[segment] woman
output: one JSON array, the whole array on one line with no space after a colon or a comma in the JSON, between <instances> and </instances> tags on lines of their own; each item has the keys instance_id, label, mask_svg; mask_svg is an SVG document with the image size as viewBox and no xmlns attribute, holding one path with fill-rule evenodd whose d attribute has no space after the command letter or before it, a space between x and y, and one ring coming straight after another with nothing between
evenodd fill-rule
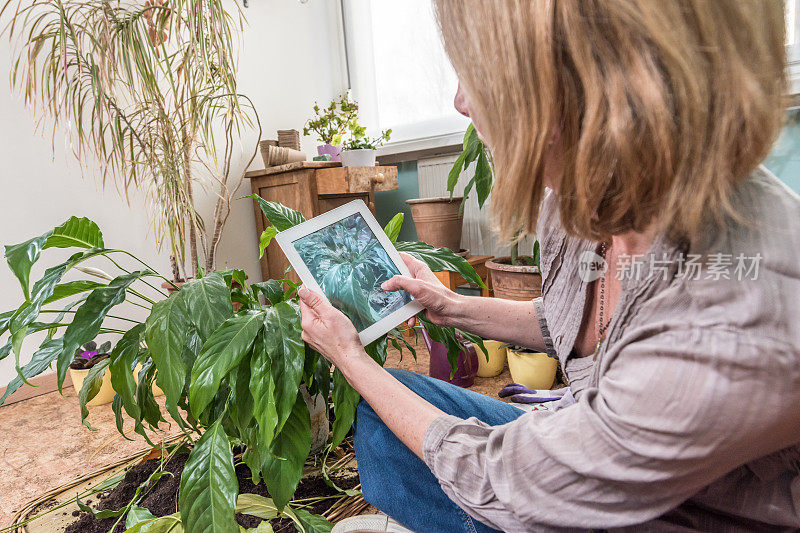
<instances>
[{"instance_id":1,"label":"woman","mask_svg":"<svg viewBox=\"0 0 800 533\"><path fill-rule=\"evenodd\" d=\"M366 355L348 319L309 290L302 290L303 337L336 365L363 397L357 413L355 442L365 499L415 531L522 531L567 528L619 528L721 531L800 527L800 231L800 199L758 164L767 154L780 128L784 87L783 9L781 1L631 0L435 0L446 48L462 85L456 105L472 119L494 156L497 177L491 203L502 237L535 230L542 243L543 298L532 303L463 297L446 290L423 264L405 256L412 277L396 277L384 284L387 290L407 290L424 305L431 321L554 354L564 366L576 403L553 412L523 413L512 406L412 373L384 370ZM587 252L604 256L609 269L596 281L580 274Z\"/></svg>"}]
</instances>

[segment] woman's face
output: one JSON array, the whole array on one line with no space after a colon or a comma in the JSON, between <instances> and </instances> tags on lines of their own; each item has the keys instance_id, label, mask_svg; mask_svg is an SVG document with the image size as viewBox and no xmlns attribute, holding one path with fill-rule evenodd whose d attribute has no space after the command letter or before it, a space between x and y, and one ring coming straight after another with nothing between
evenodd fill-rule
<instances>
[{"instance_id":1,"label":"woman's face","mask_svg":"<svg viewBox=\"0 0 800 533\"><path fill-rule=\"evenodd\" d=\"M557 192L557 180L563 169L562 150L559 142L560 138L560 128L554 127L551 139L545 154L545 171L544 182L546 186ZM491 144L488 140L482 133L482 128L478 121L470 114L469 103L469 99L467 93L459 83L454 99L454 107L461 114L472 119L474 125L480 139L491 149Z\"/></svg>"}]
</instances>

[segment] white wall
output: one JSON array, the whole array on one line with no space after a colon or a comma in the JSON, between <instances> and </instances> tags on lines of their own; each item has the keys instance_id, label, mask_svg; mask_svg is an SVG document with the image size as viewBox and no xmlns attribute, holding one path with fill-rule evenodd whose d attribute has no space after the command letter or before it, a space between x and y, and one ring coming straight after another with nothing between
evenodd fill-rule
<instances>
[{"instance_id":1,"label":"white wall","mask_svg":"<svg viewBox=\"0 0 800 533\"><path fill-rule=\"evenodd\" d=\"M157 251L150 218L141 195L132 196L130 206L110 185L103 189L93 168L88 167L82 179L80 168L65 146L63 137L56 137L54 156L49 136L34 133L34 117L17 95L12 95L5 79L9 71L11 47L7 41L0 41L0 129L0 244L14 244L45 232L73 215L86 216L97 222L103 231L106 246L128 249L165 274L169 273L167 246ZM346 87L339 41L340 21L336 2L328 0L250 0L250 7L244 10L248 23L243 36L239 67L240 89L253 100L261 118L265 138L277 138L275 130L293 128L301 130L315 100L327 102ZM243 267L253 282L259 280L256 231L250 200L235 201L218 252L218 268ZM18 283L4 262L0 265L0 311L13 309L21 303L22 294ZM31 282L38 280L45 267L66 256L62 250L46 250L31 275ZM0 387L6 385L16 374L12 356L0 362ZM198 200L199 209L210 219L214 198L208 195ZM23 348L21 363L25 364L39 343L33 337ZM312 138L302 140L302 147L310 156L316 143ZM244 140L245 146L253 146L257 134L252 131ZM251 193L246 179L240 195ZM240 169L248 156L243 153L238 157ZM263 168L259 155L251 168ZM119 311L141 318L135 309ZM98 262L98 268L111 268L108 263ZM235 0L227 0L233 9Z\"/></svg>"}]
</instances>

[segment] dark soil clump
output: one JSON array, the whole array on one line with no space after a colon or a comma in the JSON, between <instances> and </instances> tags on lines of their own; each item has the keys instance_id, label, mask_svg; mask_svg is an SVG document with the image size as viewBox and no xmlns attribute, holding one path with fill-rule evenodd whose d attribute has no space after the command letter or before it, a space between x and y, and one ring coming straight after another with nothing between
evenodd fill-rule
<instances>
[{"instance_id":1,"label":"dark soil clump","mask_svg":"<svg viewBox=\"0 0 800 533\"><path fill-rule=\"evenodd\" d=\"M165 464L164 469L173 475L164 475L151 487L146 487L142 493L146 495L138 505L147 509L155 516L165 516L178 512L178 491L180 484L180 478L188 456L186 453L174 456ZM137 488L149 478L159 465L159 460L155 459L132 467L128 470L122 482L114 488L99 495L96 510L119 509L127 505L133 497ZM107 533L114 525L118 518L95 519L90 513L76 511L72 514L79 518L65 529L65 533ZM296 499L336 495L337 491L329 487L320 476L302 478L295 495ZM270 496L263 481L257 485L253 483L250 470L246 465L240 464L235 467L240 489L239 492ZM359 484L357 472L349 472L334 481L343 489L350 489ZM338 500L332 498L317 502L306 510L315 514L322 514ZM294 530L292 520L283 518L270 521L276 533ZM263 520L253 516L237 514L235 518L238 523L246 528L256 527ZM123 515L114 529L114 533L121 533L125 531L125 516Z\"/></svg>"}]
</instances>

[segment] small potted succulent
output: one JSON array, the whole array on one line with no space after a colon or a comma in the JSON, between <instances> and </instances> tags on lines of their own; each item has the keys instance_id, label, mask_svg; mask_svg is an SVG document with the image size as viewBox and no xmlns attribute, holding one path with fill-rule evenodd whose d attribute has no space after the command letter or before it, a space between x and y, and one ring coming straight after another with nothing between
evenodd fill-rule
<instances>
[{"instance_id":1,"label":"small potted succulent","mask_svg":"<svg viewBox=\"0 0 800 533\"><path fill-rule=\"evenodd\" d=\"M308 120L304 127L303 132L305 136L315 133L319 142L324 143L317 147L318 154L322 156L326 154L331 156L331 161L340 161L340 144L350 122L356 118L358 111L358 104L350 99L347 93L331 101L327 107L321 108L316 102L313 108L314 112L314 117Z\"/></svg>"},{"instance_id":2,"label":"small potted succulent","mask_svg":"<svg viewBox=\"0 0 800 533\"><path fill-rule=\"evenodd\" d=\"M373 138L366 137L366 128L358 124L357 118L352 118L348 124L350 138L343 145L341 155L342 165L346 167L375 166L376 160L376 149L390 139L392 130L388 129L383 131L380 136Z\"/></svg>"},{"instance_id":3,"label":"small potted succulent","mask_svg":"<svg viewBox=\"0 0 800 533\"><path fill-rule=\"evenodd\" d=\"M99 391L96 396L86 403L87 406L104 405L112 402L115 394L111 383L110 374L107 368L108 362L101 365L101 362L109 359L110 342L105 342L99 346L93 341L89 341L75 351L74 357L69 367L69 373L76 393L80 392L84 381L92 368L98 365L97 371L105 371Z\"/></svg>"}]
</instances>

